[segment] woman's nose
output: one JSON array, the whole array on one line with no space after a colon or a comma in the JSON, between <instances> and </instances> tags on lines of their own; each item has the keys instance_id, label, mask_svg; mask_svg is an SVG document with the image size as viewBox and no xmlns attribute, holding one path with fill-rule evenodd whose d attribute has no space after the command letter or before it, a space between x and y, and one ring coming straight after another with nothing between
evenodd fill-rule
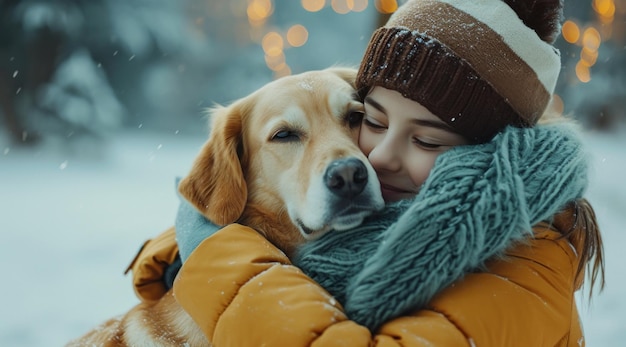
<instances>
[{"instance_id":1,"label":"woman's nose","mask_svg":"<svg viewBox=\"0 0 626 347\"><path fill-rule=\"evenodd\" d=\"M380 170L394 172L400 170L402 165L400 149L388 135L383 139L384 140L376 145L369 154L368 158L373 167L376 171Z\"/></svg>"}]
</instances>

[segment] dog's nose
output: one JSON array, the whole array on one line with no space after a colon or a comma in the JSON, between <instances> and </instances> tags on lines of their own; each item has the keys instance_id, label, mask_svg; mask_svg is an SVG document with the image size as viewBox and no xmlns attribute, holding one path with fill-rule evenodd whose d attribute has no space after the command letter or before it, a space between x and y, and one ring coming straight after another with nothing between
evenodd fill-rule
<instances>
[{"instance_id":1,"label":"dog's nose","mask_svg":"<svg viewBox=\"0 0 626 347\"><path fill-rule=\"evenodd\" d=\"M335 194L344 198L350 198L355 196L362 192L367 183L368 177L368 173L364 164L359 160L355 158L349 158L347 159L342 159L332 162L327 169L324 178L326 186Z\"/></svg>"}]
</instances>

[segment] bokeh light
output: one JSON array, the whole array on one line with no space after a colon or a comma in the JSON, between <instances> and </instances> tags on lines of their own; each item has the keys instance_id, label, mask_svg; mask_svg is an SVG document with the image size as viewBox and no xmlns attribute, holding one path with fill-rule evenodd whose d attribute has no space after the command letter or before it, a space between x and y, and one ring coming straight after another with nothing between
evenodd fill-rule
<instances>
[{"instance_id":1,"label":"bokeh light","mask_svg":"<svg viewBox=\"0 0 626 347\"><path fill-rule=\"evenodd\" d=\"M584 31L582 39L583 48L584 47L595 51L599 49L601 41L600 33L593 27L589 27Z\"/></svg>"},{"instance_id":2,"label":"bokeh light","mask_svg":"<svg viewBox=\"0 0 626 347\"><path fill-rule=\"evenodd\" d=\"M271 56L276 56L282 54L284 46L284 41L281 35L276 32L268 32L263 38L261 44L264 51L266 55Z\"/></svg>"},{"instance_id":3,"label":"bokeh light","mask_svg":"<svg viewBox=\"0 0 626 347\"><path fill-rule=\"evenodd\" d=\"M390 14L396 11L398 7L398 4L396 0L375 0L375 6L378 11L384 14Z\"/></svg>"},{"instance_id":4,"label":"bokeh light","mask_svg":"<svg viewBox=\"0 0 626 347\"><path fill-rule=\"evenodd\" d=\"M250 24L254 26L260 26L264 24L266 20L270 17L273 12L273 5L271 0L251 0L248 5L247 9L247 13Z\"/></svg>"},{"instance_id":5,"label":"bokeh light","mask_svg":"<svg viewBox=\"0 0 626 347\"><path fill-rule=\"evenodd\" d=\"M368 0L353 0L353 4L352 9L353 12L361 12L365 10L367 8L368 4Z\"/></svg>"},{"instance_id":6,"label":"bokeh light","mask_svg":"<svg viewBox=\"0 0 626 347\"><path fill-rule=\"evenodd\" d=\"M612 18L614 16L615 12L615 4L613 0L595 0L591 3L593 8L600 16L608 18Z\"/></svg>"},{"instance_id":7,"label":"bokeh light","mask_svg":"<svg viewBox=\"0 0 626 347\"><path fill-rule=\"evenodd\" d=\"M334 11L339 14L346 14L350 12L351 8L350 4L354 5L352 4L354 3L350 0L331 0L331 6Z\"/></svg>"},{"instance_id":8,"label":"bokeh light","mask_svg":"<svg viewBox=\"0 0 626 347\"><path fill-rule=\"evenodd\" d=\"M325 0L302 0L301 3L303 8L308 11L311 12L317 12L324 8L325 4Z\"/></svg>"},{"instance_id":9,"label":"bokeh light","mask_svg":"<svg viewBox=\"0 0 626 347\"><path fill-rule=\"evenodd\" d=\"M284 65L286 65L286 59L284 53L281 51L280 53L272 56L266 54L265 57L265 61L268 68L274 71L279 69Z\"/></svg>"},{"instance_id":10,"label":"bokeh light","mask_svg":"<svg viewBox=\"0 0 626 347\"><path fill-rule=\"evenodd\" d=\"M576 64L575 71L576 75L579 80L584 83L586 83L590 81L591 80L591 76L589 68L584 62L580 61Z\"/></svg>"},{"instance_id":11,"label":"bokeh light","mask_svg":"<svg viewBox=\"0 0 626 347\"><path fill-rule=\"evenodd\" d=\"M580 30L577 24L570 20L568 20L563 23L562 28L562 34L564 39L568 42L573 44L577 43L580 38Z\"/></svg>"},{"instance_id":12,"label":"bokeh light","mask_svg":"<svg viewBox=\"0 0 626 347\"><path fill-rule=\"evenodd\" d=\"M303 45L307 42L308 38L308 31L303 25L297 24L289 28L286 35L287 41L292 47L299 47Z\"/></svg>"},{"instance_id":13,"label":"bokeh light","mask_svg":"<svg viewBox=\"0 0 626 347\"><path fill-rule=\"evenodd\" d=\"M586 47L583 47L582 51L581 49L580 60L590 67L592 66L596 63L598 56L598 51L596 50L592 50Z\"/></svg>"}]
</instances>

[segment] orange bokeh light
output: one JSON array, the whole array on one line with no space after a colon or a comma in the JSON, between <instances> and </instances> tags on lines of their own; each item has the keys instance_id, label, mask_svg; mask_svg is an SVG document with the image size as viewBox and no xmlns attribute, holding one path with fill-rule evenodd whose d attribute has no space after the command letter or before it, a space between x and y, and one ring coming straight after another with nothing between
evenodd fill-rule
<instances>
[{"instance_id":1,"label":"orange bokeh light","mask_svg":"<svg viewBox=\"0 0 626 347\"><path fill-rule=\"evenodd\" d=\"M297 24L289 28L286 35L287 41L292 47L299 47L303 45L307 42L308 38L308 31L303 25Z\"/></svg>"},{"instance_id":2,"label":"orange bokeh light","mask_svg":"<svg viewBox=\"0 0 626 347\"><path fill-rule=\"evenodd\" d=\"M271 0L251 0L248 4L246 11L248 18L248 20L251 25L256 27L264 25L265 21L272 15L273 11L273 6Z\"/></svg>"},{"instance_id":3,"label":"orange bokeh light","mask_svg":"<svg viewBox=\"0 0 626 347\"><path fill-rule=\"evenodd\" d=\"M263 38L261 44L264 51L268 56L276 56L282 54L284 45L283 39L281 35L275 32L268 32Z\"/></svg>"},{"instance_id":4,"label":"orange bokeh light","mask_svg":"<svg viewBox=\"0 0 626 347\"><path fill-rule=\"evenodd\" d=\"M582 39L583 47L585 47L589 49L594 51L599 49L601 42L600 32L599 34L598 30L593 27L589 27L584 31Z\"/></svg>"},{"instance_id":5,"label":"orange bokeh light","mask_svg":"<svg viewBox=\"0 0 626 347\"><path fill-rule=\"evenodd\" d=\"M589 68L584 62L580 61L576 64L575 70L577 78L582 82L585 83L589 82L591 79Z\"/></svg>"},{"instance_id":6,"label":"orange bokeh light","mask_svg":"<svg viewBox=\"0 0 626 347\"><path fill-rule=\"evenodd\" d=\"M355 12L361 12L365 10L367 8L368 4L368 0L353 0L353 4L352 11Z\"/></svg>"},{"instance_id":7,"label":"orange bokeh light","mask_svg":"<svg viewBox=\"0 0 626 347\"><path fill-rule=\"evenodd\" d=\"M278 55L272 56L266 54L265 57L265 61L267 66L272 70L280 69L286 62L286 58L282 51Z\"/></svg>"},{"instance_id":8,"label":"orange bokeh light","mask_svg":"<svg viewBox=\"0 0 626 347\"><path fill-rule=\"evenodd\" d=\"M581 50L580 58L586 65L590 67L592 66L596 63L598 56L598 51L596 50L592 50L585 47Z\"/></svg>"},{"instance_id":9,"label":"orange bokeh light","mask_svg":"<svg viewBox=\"0 0 626 347\"><path fill-rule=\"evenodd\" d=\"M378 11L384 14L388 14L392 13L396 11L398 7L398 4L396 0L375 0L375 6Z\"/></svg>"},{"instance_id":10,"label":"orange bokeh light","mask_svg":"<svg viewBox=\"0 0 626 347\"><path fill-rule=\"evenodd\" d=\"M351 10L351 3L353 8L353 2L350 0L331 0L331 6L334 11L339 14L346 14L350 12Z\"/></svg>"},{"instance_id":11,"label":"orange bokeh light","mask_svg":"<svg viewBox=\"0 0 626 347\"><path fill-rule=\"evenodd\" d=\"M316 12L321 10L325 5L325 0L302 0L301 3L302 7L306 10L310 12Z\"/></svg>"},{"instance_id":12,"label":"orange bokeh light","mask_svg":"<svg viewBox=\"0 0 626 347\"><path fill-rule=\"evenodd\" d=\"M580 37L580 29L579 29L577 24L570 20L568 20L563 23L562 28L562 34L564 39L568 42L573 44L577 42L579 42L578 41Z\"/></svg>"},{"instance_id":13,"label":"orange bokeh light","mask_svg":"<svg viewBox=\"0 0 626 347\"><path fill-rule=\"evenodd\" d=\"M269 0L252 0L248 5L247 10L247 14L250 20L256 21L266 19L272 14L273 10L272 2Z\"/></svg>"},{"instance_id":14,"label":"orange bokeh light","mask_svg":"<svg viewBox=\"0 0 626 347\"><path fill-rule=\"evenodd\" d=\"M605 17L611 17L614 15L615 11L615 4L613 0L594 0L592 4L593 7L596 12L601 15Z\"/></svg>"}]
</instances>

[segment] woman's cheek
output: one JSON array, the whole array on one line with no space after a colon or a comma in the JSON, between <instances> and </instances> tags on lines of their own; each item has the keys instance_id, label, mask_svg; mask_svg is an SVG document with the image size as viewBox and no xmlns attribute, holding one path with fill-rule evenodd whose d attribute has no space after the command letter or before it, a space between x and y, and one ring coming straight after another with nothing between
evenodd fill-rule
<instances>
[{"instance_id":1,"label":"woman's cheek","mask_svg":"<svg viewBox=\"0 0 626 347\"><path fill-rule=\"evenodd\" d=\"M360 132L359 130L358 143L359 147L364 154L368 156L375 147L377 143L376 136L362 126Z\"/></svg>"},{"instance_id":2,"label":"woman's cheek","mask_svg":"<svg viewBox=\"0 0 626 347\"><path fill-rule=\"evenodd\" d=\"M407 162L409 163L409 167L408 171L411 181L416 187L420 187L425 182L429 175L434 165L437 155L421 153L418 155L414 154Z\"/></svg>"}]
</instances>

